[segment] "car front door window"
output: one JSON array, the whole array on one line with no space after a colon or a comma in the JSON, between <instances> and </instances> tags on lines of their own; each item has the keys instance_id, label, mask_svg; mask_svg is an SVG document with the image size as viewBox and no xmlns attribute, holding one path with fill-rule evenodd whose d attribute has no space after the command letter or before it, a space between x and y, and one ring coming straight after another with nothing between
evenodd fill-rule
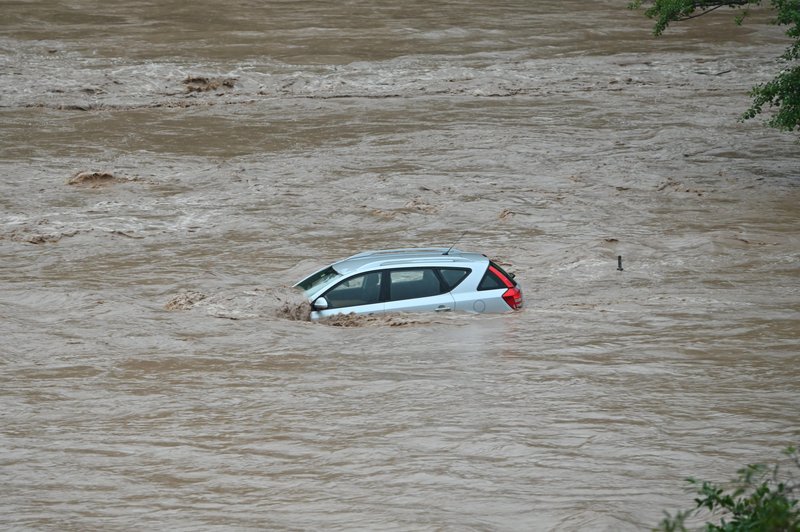
<instances>
[{"instance_id":1,"label":"car front door window","mask_svg":"<svg viewBox=\"0 0 800 532\"><path fill-rule=\"evenodd\" d=\"M371 272L369 273L357 275L343 281L327 292L324 296L328 302L330 309L334 309L378 303L380 299L381 272Z\"/></svg>"}]
</instances>

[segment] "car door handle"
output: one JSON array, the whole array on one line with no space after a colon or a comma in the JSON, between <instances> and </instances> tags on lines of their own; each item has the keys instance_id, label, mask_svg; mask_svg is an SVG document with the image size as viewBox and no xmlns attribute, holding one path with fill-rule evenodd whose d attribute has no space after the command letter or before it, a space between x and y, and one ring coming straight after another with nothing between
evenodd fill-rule
<instances>
[{"instance_id":1,"label":"car door handle","mask_svg":"<svg viewBox=\"0 0 800 532\"><path fill-rule=\"evenodd\" d=\"M449 307L444 305L441 305L435 309L435 312L445 312L453 310Z\"/></svg>"}]
</instances>

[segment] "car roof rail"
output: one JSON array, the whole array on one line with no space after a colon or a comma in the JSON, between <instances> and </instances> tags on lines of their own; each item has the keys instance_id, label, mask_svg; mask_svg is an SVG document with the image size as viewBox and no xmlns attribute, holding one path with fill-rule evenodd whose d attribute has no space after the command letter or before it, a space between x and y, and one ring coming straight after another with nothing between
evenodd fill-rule
<instances>
[{"instance_id":1,"label":"car roof rail","mask_svg":"<svg viewBox=\"0 0 800 532\"><path fill-rule=\"evenodd\" d=\"M427 247L429 248L402 248L370 251L364 252L348 257L348 259L364 258L406 253L435 254L441 255L449 249L447 248ZM452 248L449 253L461 253L461 251Z\"/></svg>"},{"instance_id":2,"label":"car roof rail","mask_svg":"<svg viewBox=\"0 0 800 532\"><path fill-rule=\"evenodd\" d=\"M419 264L419 260L414 258L389 260L380 262L380 266L403 265L408 265L412 267L425 268L425 263L430 264L452 263L459 262L465 262L465 259L457 257L443 257L439 258L434 256L428 259L426 259L423 265Z\"/></svg>"}]
</instances>

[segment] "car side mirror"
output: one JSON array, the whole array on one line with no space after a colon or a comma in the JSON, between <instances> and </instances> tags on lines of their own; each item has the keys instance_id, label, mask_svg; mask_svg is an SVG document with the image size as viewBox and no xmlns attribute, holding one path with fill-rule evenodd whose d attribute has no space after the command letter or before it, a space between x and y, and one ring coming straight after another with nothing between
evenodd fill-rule
<instances>
[{"instance_id":1,"label":"car side mirror","mask_svg":"<svg viewBox=\"0 0 800 532\"><path fill-rule=\"evenodd\" d=\"M326 298L324 297L320 297L316 299L312 305L313 309L317 311L324 310L329 308L329 304Z\"/></svg>"}]
</instances>

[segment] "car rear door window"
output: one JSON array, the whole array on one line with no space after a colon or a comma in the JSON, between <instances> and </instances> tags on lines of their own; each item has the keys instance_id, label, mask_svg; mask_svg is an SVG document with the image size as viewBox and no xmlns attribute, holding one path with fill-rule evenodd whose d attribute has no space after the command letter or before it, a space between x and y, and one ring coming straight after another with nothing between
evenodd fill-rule
<instances>
[{"instance_id":1,"label":"car rear door window","mask_svg":"<svg viewBox=\"0 0 800 532\"><path fill-rule=\"evenodd\" d=\"M364 274L356 275L339 283L325 294L330 309L342 308L347 307L378 303L380 299L382 272L371 272Z\"/></svg>"},{"instance_id":2,"label":"car rear door window","mask_svg":"<svg viewBox=\"0 0 800 532\"><path fill-rule=\"evenodd\" d=\"M409 269L391 270L388 272L389 282L388 301L394 301L426 297L438 295L447 291L432 268L419 268L417 269Z\"/></svg>"}]
</instances>

